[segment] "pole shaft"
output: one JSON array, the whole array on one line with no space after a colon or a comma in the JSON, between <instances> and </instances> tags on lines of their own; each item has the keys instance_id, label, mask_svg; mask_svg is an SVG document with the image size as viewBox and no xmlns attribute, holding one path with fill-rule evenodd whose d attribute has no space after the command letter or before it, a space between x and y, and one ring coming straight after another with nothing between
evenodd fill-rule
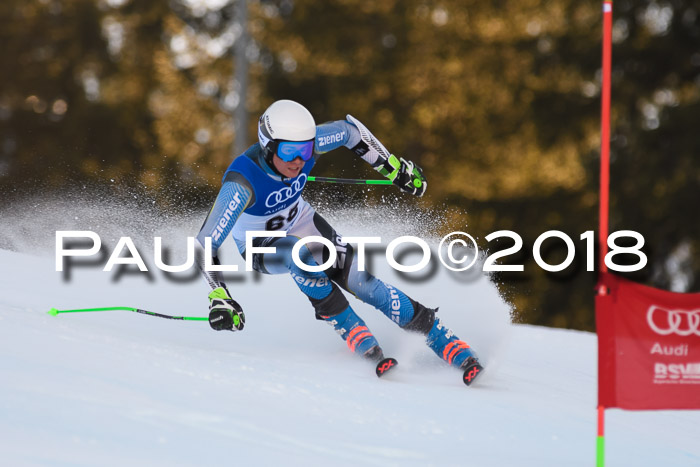
<instances>
[{"instance_id":1,"label":"pole shaft","mask_svg":"<svg viewBox=\"0 0 700 467\"><path fill-rule=\"evenodd\" d=\"M146 314L152 316L164 318L169 319L181 320L198 321L208 321L208 318L204 317L196 317L178 316L174 316L157 313L145 310L138 309L133 310L138 313Z\"/></svg>"},{"instance_id":2,"label":"pole shaft","mask_svg":"<svg viewBox=\"0 0 700 467\"><path fill-rule=\"evenodd\" d=\"M601 142L599 220L599 245L600 253L599 266L602 273L607 273L607 267L604 260L607 253L607 240L609 229L609 198L610 164L610 118L611 84L612 38L612 0L604 0L603 7L603 37L602 70L601 119ZM599 404L597 422L596 467L604 467L605 461L605 438L604 433L605 413L605 407Z\"/></svg>"},{"instance_id":3,"label":"pole shaft","mask_svg":"<svg viewBox=\"0 0 700 467\"><path fill-rule=\"evenodd\" d=\"M332 183L349 184L356 184L379 185L390 185L393 183L389 180L377 180L355 179L340 178L326 177L321 177L309 176L307 180L314 182Z\"/></svg>"},{"instance_id":4,"label":"pole shaft","mask_svg":"<svg viewBox=\"0 0 700 467\"><path fill-rule=\"evenodd\" d=\"M604 467L605 459L605 448L604 425L604 415L605 407L601 406L598 406L598 430L596 450L596 467Z\"/></svg>"},{"instance_id":5,"label":"pole shaft","mask_svg":"<svg viewBox=\"0 0 700 467\"><path fill-rule=\"evenodd\" d=\"M131 307L103 307L99 308L93 308L73 309L61 310L51 309L58 313L67 313L88 312L114 311L118 310L127 311L136 311L136 309Z\"/></svg>"},{"instance_id":6,"label":"pole shaft","mask_svg":"<svg viewBox=\"0 0 700 467\"><path fill-rule=\"evenodd\" d=\"M114 311L118 310L125 311L130 311L148 315L162 318L171 319L193 321L208 321L207 317L174 316L153 312L146 310L130 307L102 307L100 308L92 308L76 309L60 310L52 308L48 313L54 316L64 313L93 312Z\"/></svg>"},{"instance_id":7,"label":"pole shaft","mask_svg":"<svg viewBox=\"0 0 700 467\"><path fill-rule=\"evenodd\" d=\"M248 148L248 141L247 134L249 117L246 102L248 95L248 80L249 62L247 56L247 49L250 41L249 32L247 27L248 19L248 9L247 0L235 0L232 6L233 12L233 23L240 33L233 46L234 64L234 91L238 96L238 103L233 111L234 140L232 147L232 157L234 158L243 153Z\"/></svg>"},{"instance_id":8,"label":"pole shaft","mask_svg":"<svg viewBox=\"0 0 700 467\"><path fill-rule=\"evenodd\" d=\"M603 4L603 43L602 76L601 115L601 146L600 171L599 228L600 270L604 273L608 271L604 261L607 250L607 241L609 226L609 208L610 154L610 112L611 90L612 24L612 1L605 0Z\"/></svg>"}]
</instances>

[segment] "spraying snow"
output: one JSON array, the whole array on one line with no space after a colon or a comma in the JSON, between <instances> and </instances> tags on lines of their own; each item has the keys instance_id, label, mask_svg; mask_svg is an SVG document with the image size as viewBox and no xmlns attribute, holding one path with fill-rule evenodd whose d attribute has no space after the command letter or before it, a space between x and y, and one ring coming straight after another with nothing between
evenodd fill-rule
<instances>
[{"instance_id":1,"label":"spraying snow","mask_svg":"<svg viewBox=\"0 0 700 467\"><path fill-rule=\"evenodd\" d=\"M380 254L370 268L377 276L401 288L426 305L440 307L439 316L478 352L487 370L474 387L463 386L460 373L438 360L418 336L403 332L380 313L349 296L352 306L367 322L387 354L397 358L400 366L383 380L375 377L372 365L352 355L330 327L314 319L313 309L288 276L261 276L246 271L232 241L224 245L223 264L238 264L241 272L229 274L229 289L247 313L246 329L239 333L212 331L206 322L172 321L120 311L49 316L47 310L121 305L177 315L206 316L208 289L198 274L169 277L153 267L150 273L102 273L103 264L74 267L68 280L54 269L55 230L95 230L112 247L119 236L131 236L151 267L153 236L161 236L172 251L171 264L184 258L185 237L195 235L207 211L195 209L170 215L138 198L132 203L91 198L89 203L79 198L5 207L0 230L0 446L2 464L168 465L265 464L304 465L592 465L595 454L596 343L594 334L510 324L510 309L487 278L475 273L454 274L441 267L428 280L410 281L391 270ZM607 439L609 465L699 465L698 412L636 413L609 410ZM423 218L426 225L405 225L377 208L321 213L344 235L375 235L385 239L443 230L439 216Z\"/></svg>"}]
</instances>

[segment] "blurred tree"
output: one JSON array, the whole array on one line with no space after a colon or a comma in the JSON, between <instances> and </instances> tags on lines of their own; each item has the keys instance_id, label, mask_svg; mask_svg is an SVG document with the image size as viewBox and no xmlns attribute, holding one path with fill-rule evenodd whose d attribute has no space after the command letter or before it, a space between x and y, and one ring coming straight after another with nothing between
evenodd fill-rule
<instances>
[{"instance_id":1,"label":"blurred tree","mask_svg":"<svg viewBox=\"0 0 700 467\"><path fill-rule=\"evenodd\" d=\"M251 41L245 51L251 67L249 93L241 97L234 84L231 52L240 32L233 24L232 0L154 0L5 0L0 6L0 39L5 47L0 60L0 186L10 187L31 176L59 187L69 177L115 179L113 186L145 185L176 196L176 203L205 187L211 195L231 157L233 109L244 104L252 114L247 139L255 141L255 118L275 99L290 98L305 103L320 122L352 114L362 120L393 152L422 164L431 182L426 198L390 203L395 210L415 203L425 209L451 207L452 221L444 233L456 228L469 231L491 252L509 246L508 241L486 242L486 234L507 228L520 234L525 242L522 252L507 259L525 265L525 272L495 277L524 322L591 329L594 274L583 271L585 249L580 233L596 229L599 150L601 2L522 0L416 0L373 2L354 0L249 0ZM612 197L611 230L638 229L647 240L650 265L634 278L661 287L687 291L700 289L700 223L697 212L700 165L697 158L700 142L694 131L700 116L700 4L691 0L645 1L618 0L614 3ZM566 232L577 244L577 265L564 273L547 274L534 264L530 252L537 236L551 228ZM321 159L318 170L329 175L377 176L350 153ZM545 259L554 264L566 255L554 240L545 243ZM350 197L358 188L333 187Z\"/></svg>"},{"instance_id":2,"label":"blurred tree","mask_svg":"<svg viewBox=\"0 0 700 467\"><path fill-rule=\"evenodd\" d=\"M301 100L325 119L338 118L348 111L362 119L392 150L422 164L432 181L425 206L452 205L467 211L468 230L480 236L483 247L494 250L509 246L508 242L485 243L484 234L506 228L517 232L526 240L522 253L510 259L525 264L526 272L496 277L525 322L592 329L592 292L595 276L584 271L585 248L579 234L597 228L600 86L601 4L569 1L413 1L370 3L354 0L321 2L296 1L284 15L280 7L291 2L267 2L281 13L265 18L258 37L275 59L270 72L263 76L271 99L286 96ZM698 290L697 265L698 219L692 214L698 194L697 138L690 129L697 124L698 68L698 5L691 2L656 3L648 2L616 2L615 84L613 89L615 146L614 151L612 229L637 229L646 236L652 263L636 278L664 288L683 277L684 290ZM562 230L578 243L577 269L563 274L546 273L534 264L529 253L537 236L550 229ZM640 113L654 116L656 123L669 118L665 132L673 135L673 152L678 164L669 164L667 139L641 119ZM620 143L646 162L631 167L620 159ZM550 241L546 244L552 264L562 260L565 254ZM347 164L339 159L320 168L340 172ZM650 183L656 186L655 199L640 204ZM676 209L684 202L686 212Z\"/></svg>"},{"instance_id":3,"label":"blurred tree","mask_svg":"<svg viewBox=\"0 0 700 467\"><path fill-rule=\"evenodd\" d=\"M595 179L586 173L586 160L597 147L599 105L596 86L586 96L583 84L592 82L599 62L600 6L570 1L431 2L422 0L374 3L349 0L333 2L296 1L291 12L267 18L257 37L275 58L271 72L264 76L272 99L287 95L300 100L325 119L342 118L347 111L362 119L391 150L421 164L432 182L424 206L454 205L467 212L468 231L481 237L481 247L490 247L482 237L495 230L510 229L522 235L531 246L538 234L555 227L568 232L577 239L580 232L595 228ZM531 261L527 266L527 280L508 294L525 321L590 328L592 321L590 293L594 278L555 287ZM320 168L341 173L349 164L338 158ZM549 295L566 306L544 306ZM456 217L452 227L463 227L464 215ZM571 288L585 290L571 301Z\"/></svg>"},{"instance_id":4,"label":"blurred tree","mask_svg":"<svg viewBox=\"0 0 700 467\"><path fill-rule=\"evenodd\" d=\"M119 124L118 109L111 108L102 101L100 84L102 78L117 74L117 68L109 58L107 41L103 38L100 21L103 14L93 1L44 2L11 0L2 3L2 26L0 30L4 51L1 57L0 74L0 137L2 141L3 173L11 179L20 179L31 176L50 179L57 184L70 166L92 170L90 160L104 161L105 165L118 165L124 154L137 152L128 134L128 129Z\"/></svg>"},{"instance_id":5,"label":"blurred tree","mask_svg":"<svg viewBox=\"0 0 700 467\"><path fill-rule=\"evenodd\" d=\"M642 232L648 245L650 264L643 279L656 286L677 291L700 291L700 220L698 214L700 195L700 139L697 132L700 115L700 3L696 1L680 1L664 2L623 0L615 3L617 9L614 30L613 90L615 118L611 155L613 159L611 176L615 183L615 189L612 193L611 228L630 228Z\"/></svg>"}]
</instances>

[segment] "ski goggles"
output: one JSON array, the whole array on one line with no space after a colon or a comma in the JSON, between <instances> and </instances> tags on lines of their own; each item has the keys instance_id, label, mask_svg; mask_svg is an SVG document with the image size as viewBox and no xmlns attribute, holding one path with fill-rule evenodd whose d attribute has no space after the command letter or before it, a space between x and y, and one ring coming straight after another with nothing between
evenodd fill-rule
<instances>
[{"instance_id":1,"label":"ski goggles","mask_svg":"<svg viewBox=\"0 0 700 467\"><path fill-rule=\"evenodd\" d=\"M286 162L291 162L299 156L303 161L307 161L312 158L314 147L314 140L310 140L308 141L282 141L278 143L276 153L280 159Z\"/></svg>"}]
</instances>

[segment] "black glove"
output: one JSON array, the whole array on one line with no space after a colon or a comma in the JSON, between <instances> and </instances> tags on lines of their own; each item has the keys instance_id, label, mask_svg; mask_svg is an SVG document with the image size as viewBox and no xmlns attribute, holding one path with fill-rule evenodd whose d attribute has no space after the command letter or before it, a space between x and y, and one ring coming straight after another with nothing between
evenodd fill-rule
<instances>
[{"instance_id":1,"label":"black glove","mask_svg":"<svg viewBox=\"0 0 700 467\"><path fill-rule=\"evenodd\" d=\"M400 160L400 166L396 176L392 181L400 190L411 194L420 197L424 194L427 188L427 181L420 167L412 162L404 160L402 157Z\"/></svg>"},{"instance_id":2,"label":"black glove","mask_svg":"<svg viewBox=\"0 0 700 467\"><path fill-rule=\"evenodd\" d=\"M424 194L427 188L427 181L420 167L412 162L406 160L402 158L398 158L392 154L388 159L383 160L375 165L375 170L382 174L401 190L420 197Z\"/></svg>"},{"instance_id":3,"label":"black glove","mask_svg":"<svg viewBox=\"0 0 700 467\"><path fill-rule=\"evenodd\" d=\"M210 326L215 330L219 331L224 330L235 331L239 331L243 329L245 324L245 316L242 309L238 303L231 298L227 290L223 287L218 287L209 294L210 303L209 322Z\"/></svg>"}]
</instances>

